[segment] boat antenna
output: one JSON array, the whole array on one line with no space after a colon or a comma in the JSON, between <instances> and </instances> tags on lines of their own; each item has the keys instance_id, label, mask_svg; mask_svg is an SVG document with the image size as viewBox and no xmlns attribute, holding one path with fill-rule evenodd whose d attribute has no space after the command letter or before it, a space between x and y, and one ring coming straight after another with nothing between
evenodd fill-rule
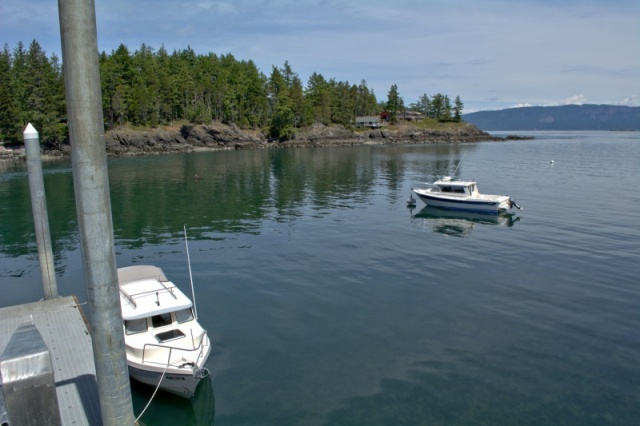
<instances>
[{"instance_id":1,"label":"boat antenna","mask_svg":"<svg viewBox=\"0 0 640 426\"><path fill-rule=\"evenodd\" d=\"M465 155L466 155L467 151L464 151L463 155L461 159L455 169L452 175L452 178L455 178L455 175L460 165L464 159Z\"/></svg>"},{"instance_id":2,"label":"boat antenna","mask_svg":"<svg viewBox=\"0 0 640 426\"><path fill-rule=\"evenodd\" d=\"M192 271L190 261L189 251L188 244L186 228L186 223L184 226L184 234L186 250L188 263L189 274L192 293L192 297L195 317L196 321L198 318L194 288L193 284Z\"/></svg>"}]
</instances>

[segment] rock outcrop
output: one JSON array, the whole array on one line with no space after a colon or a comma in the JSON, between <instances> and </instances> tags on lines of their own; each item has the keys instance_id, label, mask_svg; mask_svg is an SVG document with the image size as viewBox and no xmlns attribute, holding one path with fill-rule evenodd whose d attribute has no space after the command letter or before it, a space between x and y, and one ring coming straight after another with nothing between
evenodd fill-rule
<instances>
[{"instance_id":1,"label":"rock outcrop","mask_svg":"<svg viewBox=\"0 0 640 426\"><path fill-rule=\"evenodd\" d=\"M452 143L494 141L521 138L516 136L501 138L494 137L470 124L453 125L449 126L443 125L441 129L429 129L410 124L404 124L368 130L351 130L339 125L327 126L318 124L299 130L293 139L282 141L269 140L260 130L244 130L232 124L213 123L205 125L194 125L170 126L139 131L128 128L117 128L105 134L106 151L109 156L128 156L186 152L206 150L259 149L299 147L350 146L368 145ZM69 146L67 145L58 150L45 151L48 156L65 156L69 154ZM23 151L13 150L0 157L14 159L23 157Z\"/></svg>"}]
</instances>

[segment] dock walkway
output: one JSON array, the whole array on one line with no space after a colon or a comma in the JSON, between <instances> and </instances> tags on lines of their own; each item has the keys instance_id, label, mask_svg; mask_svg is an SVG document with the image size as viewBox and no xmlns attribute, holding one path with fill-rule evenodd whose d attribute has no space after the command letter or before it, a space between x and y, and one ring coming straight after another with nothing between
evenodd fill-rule
<instances>
[{"instance_id":1,"label":"dock walkway","mask_svg":"<svg viewBox=\"0 0 640 426\"><path fill-rule=\"evenodd\" d=\"M62 425L102 425L91 337L81 308L74 296L68 296L16 306L0 308L0 354L2 354L15 330L23 323L33 323L40 333L50 352Z\"/></svg>"}]
</instances>

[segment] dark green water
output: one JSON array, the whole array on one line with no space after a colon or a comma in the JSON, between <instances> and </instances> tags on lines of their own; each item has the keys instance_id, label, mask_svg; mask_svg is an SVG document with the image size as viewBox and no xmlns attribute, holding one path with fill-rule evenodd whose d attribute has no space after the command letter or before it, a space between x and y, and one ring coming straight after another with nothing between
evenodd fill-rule
<instances>
[{"instance_id":1,"label":"dark green water","mask_svg":"<svg viewBox=\"0 0 640 426\"><path fill-rule=\"evenodd\" d=\"M182 229L186 223L200 319L215 344L208 364L213 376L190 402L167 395L158 396L142 420L148 424L278 425L636 425L640 419L640 133L624 132L535 133L537 140L457 145L303 149L205 153L110 160L109 170L118 266L153 263L190 294ZM0 307L42 298L26 172L22 165L0 165ZM45 165L45 181L60 293L86 299L82 277L70 164L57 162ZM411 187L456 169L459 177L476 179L482 193L509 193L526 211L499 218L465 216L406 207ZM143 387L133 387L135 412L141 412L151 392Z\"/></svg>"}]
</instances>

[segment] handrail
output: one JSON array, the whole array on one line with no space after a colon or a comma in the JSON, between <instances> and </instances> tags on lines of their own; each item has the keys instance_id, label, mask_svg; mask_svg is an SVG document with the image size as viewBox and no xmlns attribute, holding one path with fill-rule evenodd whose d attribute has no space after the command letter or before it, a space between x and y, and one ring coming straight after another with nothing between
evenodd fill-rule
<instances>
[{"instance_id":1,"label":"handrail","mask_svg":"<svg viewBox=\"0 0 640 426\"><path fill-rule=\"evenodd\" d=\"M134 295L129 295L129 294L125 292L128 296L133 298L135 296L142 296L150 294L154 294L158 292L159 291L161 292L165 290L160 290L152 289L154 290L150 290L134 293L132 294ZM173 295L175 299L176 297L173 291L176 287L175 285L171 287L167 287L167 286L163 284L164 289ZM123 292L125 291L121 288L120 288Z\"/></svg>"},{"instance_id":2,"label":"handrail","mask_svg":"<svg viewBox=\"0 0 640 426\"><path fill-rule=\"evenodd\" d=\"M205 335L207 335L207 331L203 329L203 332L200 336L200 342L196 348L195 343L192 336L192 343L193 349L182 348L174 346L157 344L151 343L145 343L143 347L142 361L143 365L145 362L155 364L165 365L171 362L171 355L174 349L177 351L190 352L200 351L196 359L196 363L202 356L202 352L204 348ZM145 356L147 347L153 347L163 349L169 349L169 355L166 363L163 363L151 361L145 361Z\"/></svg>"},{"instance_id":3,"label":"handrail","mask_svg":"<svg viewBox=\"0 0 640 426\"><path fill-rule=\"evenodd\" d=\"M129 303L133 305L134 309L137 309L137 305L136 303L130 295L120 287L119 288L120 292L124 295L125 298Z\"/></svg>"},{"instance_id":4,"label":"handrail","mask_svg":"<svg viewBox=\"0 0 640 426\"><path fill-rule=\"evenodd\" d=\"M158 281L173 297L173 298L177 300L177 296L173 293L173 291L168 288L164 283L164 281L160 281L160 280ZM175 288L175 285L174 287L171 288Z\"/></svg>"}]
</instances>

